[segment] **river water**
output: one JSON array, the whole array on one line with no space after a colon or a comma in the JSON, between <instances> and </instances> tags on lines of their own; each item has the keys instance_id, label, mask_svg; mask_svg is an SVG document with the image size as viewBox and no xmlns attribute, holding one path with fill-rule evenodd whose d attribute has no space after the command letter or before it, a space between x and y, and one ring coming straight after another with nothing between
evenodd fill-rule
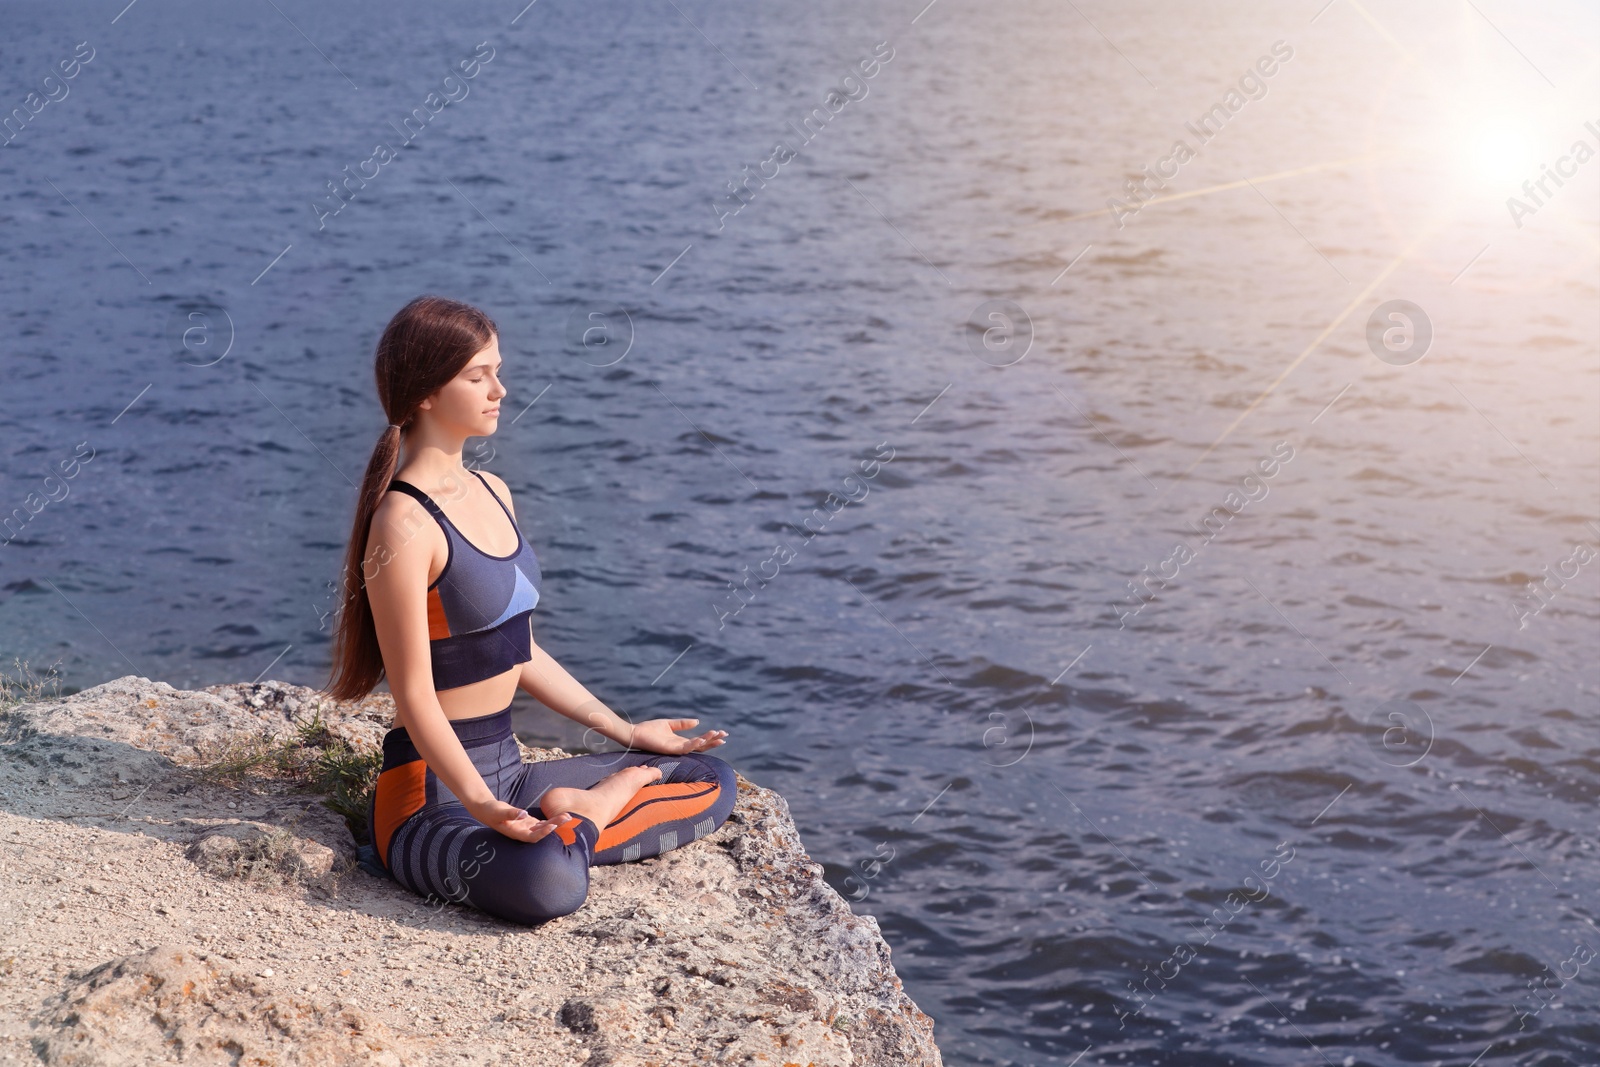
<instances>
[{"instance_id":1,"label":"river water","mask_svg":"<svg viewBox=\"0 0 1600 1067\"><path fill-rule=\"evenodd\" d=\"M1600 182L1596 10L1578 5L1311 2L728 5L724 3L213 5L12 5L3 53L5 108L54 93L0 151L0 233L5 313L0 651L83 688L132 671L185 688L267 676L315 686L326 679L332 593L360 473L384 424L369 370L377 333L401 303L427 290L479 303L501 325L507 417L466 458L505 477L545 572L535 634L594 693L633 718L691 714L731 735L719 754L784 796L831 884L881 923L897 968L951 1065L1600 1063L1597 639L1600 635ZM517 722L529 740L579 745L572 724L529 702ZM367 168L336 213L326 184ZM445 81L458 61L491 53L469 81Z\"/></svg>"}]
</instances>

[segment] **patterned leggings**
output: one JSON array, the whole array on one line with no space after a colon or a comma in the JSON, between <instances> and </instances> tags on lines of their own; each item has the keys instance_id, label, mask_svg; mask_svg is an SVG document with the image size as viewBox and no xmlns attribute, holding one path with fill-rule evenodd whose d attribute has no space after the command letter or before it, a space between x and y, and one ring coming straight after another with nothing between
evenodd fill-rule
<instances>
[{"instance_id":1,"label":"patterned leggings","mask_svg":"<svg viewBox=\"0 0 1600 1067\"><path fill-rule=\"evenodd\" d=\"M524 763L512 733L509 706L500 712L450 723L494 797L543 816L538 799L551 787L587 788L624 766L651 765L662 769L660 781L643 786L604 829L580 814L536 842L517 841L477 821L421 758L404 728L390 729L383 741L383 762L368 820L377 857L397 881L420 896L465 904L515 923L534 924L576 911L587 897L590 866L653 857L714 831L731 813L737 794L733 766L704 752L672 756L633 750Z\"/></svg>"}]
</instances>

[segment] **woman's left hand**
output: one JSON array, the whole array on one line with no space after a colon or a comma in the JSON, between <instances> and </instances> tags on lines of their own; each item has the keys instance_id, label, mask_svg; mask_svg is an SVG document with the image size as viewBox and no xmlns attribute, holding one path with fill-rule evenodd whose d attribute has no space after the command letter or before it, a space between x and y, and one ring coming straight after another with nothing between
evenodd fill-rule
<instances>
[{"instance_id":1,"label":"woman's left hand","mask_svg":"<svg viewBox=\"0 0 1600 1067\"><path fill-rule=\"evenodd\" d=\"M692 728L700 721L697 717L676 719L654 719L633 725L631 738L626 741L627 747L671 755L678 755L705 750L719 746L728 735L724 730L709 730L697 737L689 738L680 736L674 731Z\"/></svg>"}]
</instances>

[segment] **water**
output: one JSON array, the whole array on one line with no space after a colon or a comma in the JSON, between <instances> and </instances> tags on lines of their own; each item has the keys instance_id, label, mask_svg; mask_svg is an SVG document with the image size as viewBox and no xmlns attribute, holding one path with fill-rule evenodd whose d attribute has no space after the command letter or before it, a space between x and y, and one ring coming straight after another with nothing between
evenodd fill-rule
<instances>
[{"instance_id":1,"label":"water","mask_svg":"<svg viewBox=\"0 0 1600 1067\"><path fill-rule=\"evenodd\" d=\"M467 456L505 477L546 572L536 636L601 698L634 718L689 714L732 735L719 754L783 795L833 885L881 922L908 991L932 1017L947 1064L1592 1064L1600 1061L1596 819L1600 473L1595 160L1570 155L1595 113L1596 12L1573 5L1221 4L567 5L515 4L14 6L1 59L8 108L86 40L95 54L0 154L5 299L3 515L54 493L0 552L0 650L85 687L132 671L185 688L263 676L316 685L326 679L331 595L360 473L383 425L369 371L377 332L409 297L430 290L479 303L502 327L508 418ZM494 56L336 215L313 207L482 43ZM1392 299L1420 307L1432 339L1418 333L1369 347L1366 320ZM1147 165L1170 175L1157 200L1115 219L1105 204ZM518 725L531 739L577 745L573 724L529 702ZM572 344L569 322L613 307L611 348ZM1020 307L1009 335L967 325L987 300ZM1280 40L1293 54L1245 85L1232 112L1223 97ZM1187 128L1221 101L1228 119L1204 142ZM1520 187L1559 163L1570 175L1532 200ZM45 476L74 453L93 456L59 486ZM728 201L744 164L769 180ZM885 41L871 79L840 81ZM757 574L737 615L728 584Z\"/></svg>"}]
</instances>

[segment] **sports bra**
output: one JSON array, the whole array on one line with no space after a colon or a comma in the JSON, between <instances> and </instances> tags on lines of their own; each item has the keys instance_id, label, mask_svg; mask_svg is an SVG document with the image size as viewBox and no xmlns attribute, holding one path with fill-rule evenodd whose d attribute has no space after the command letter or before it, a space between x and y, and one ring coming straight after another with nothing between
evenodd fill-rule
<instances>
[{"instance_id":1,"label":"sports bra","mask_svg":"<svg viewBox=\"0 0 1600 1067\"><path fill-rule=\"evenodd\" d=\"M504 503L477 471L473 471L510 520L519 540L516 549L508 556L494 556L475 547L452 523L431 497L410 483L394 478L387 487L413 496L436 519L445 532L449 553L445 567L427 590L427 616L433 681L436 692L459 687L492 677L531 659L530 615L539 598L541 572L538 559Z\"/></svg>"}]
</instances>

